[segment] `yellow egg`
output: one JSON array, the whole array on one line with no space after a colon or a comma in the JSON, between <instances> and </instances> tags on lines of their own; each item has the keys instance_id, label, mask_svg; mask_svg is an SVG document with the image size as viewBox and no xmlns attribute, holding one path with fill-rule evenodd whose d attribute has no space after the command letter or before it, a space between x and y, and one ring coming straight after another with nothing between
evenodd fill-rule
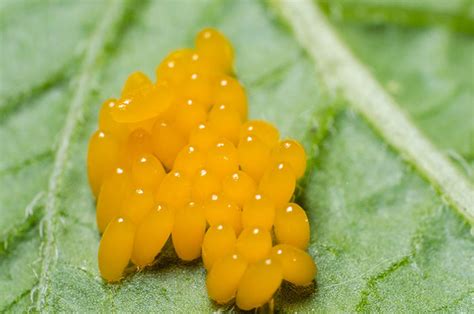
<instances>
[{"instance_id":1,"label":"yellow egg","mask_svg":"<svg viewBox=\"0 0 474 314\"><path fill-rule=\"evenodd\" d=\"M131 132L127 140L127 152L129 155L133 155L147 153L151 153L151 134L143 128L139 128Z\"/></svg>"},{"instance_id":2,"label":"yellow egg","mask_svg":"<svg viewBox=\"0 0 474 314\"><path fill-rule=\"evenodd\" d=\"M133 180L135 184L143 186L152 190L156 190L159 186L161 182L166 174L162 164L154 155L148 154L142 154L137 156L132 164L131 173Z\"/></svg>"},{"instance_id":3,"label":"yellow egg","mask_svg":"<svg viewBox=\"0 0 474 314\"><path fill-rule=\"evenodd\" d=\"M173 166L174 161L177 155L186 144L186 141L183 135L175 128L167 122L162 121L158 120L155 124L152 131L152 146L153 152L162 163L167 170L171 170Z\"/></svg>"},{"instance_id":4,"label":"yellow egg","mask_svg":"<svg viewBox=\"0 0 474 314\"><path fill-rule=\"evenodd\" d=\"M208 200L203 203L203 208L206 219L210 226L214 226L222 224L225 225L229 225L233 227L236 234L239 234L241 230L241 210L237 205L221 195L213 194Z\"/></svg>"},{"instance_id":5,"label":"yellow egg","mask_svg":"<svg viewBox=\"0 0 474 314\"><path fill-rule=\"evenodd\" d=\"M224 105L228 108L236 111L240 114L242 121L246 121L248 112L246 95L244 89L236 79L229 76L220 76L215 80L214 85L213 92L214 90L213 104L218 106L220 105Z\"/></svg>"},{"instance_id":6,"label":"yellow egg","mask_svg":"<svg viewBox=\"0 0 474 314\"><path fill-rule=\"evenodd\" d=\"M210 198L212 194L219 194L221 191L221 182L218 177L213 174L209 172L205 168L201 168L198 173L193 179L191 194L191 199L199 203L202 203Z\"/></svg>"},{"instance_id":7,"label":"yellow egg","mask_svg":"<svg viewBox=\"0 0 474 314\"><path fill-rule=\"evenodd\" d=\"M108 225L103 235L99 245L98 258L99 269L102 277L107 281L112 282L120 280L122 278L124 270L128 264L132 253L135 233L135 225L127 217L118 217L111 221Z\"/></svg>"},{"instance_id":8,"label":"yellow egg","mask_svg":"<svg viewBox=\"0 0 474 314\"><path fill-rule=\"evenodd\" d=\"M293 170L289 164L283 162L273 165L267 169L260 182L259 189L259 193L271 199L277 209L282 207L289 202L294 192L296 184L296 179Z\"/></svg>"},{"instance_id":9,"label":"yellow egg","mask_svg":"<svg viewBox=\"0 0 474 314\"><path fill-rule=\"evenodd\" d=\"M94 196L97 197L100 190L100 187L105 177L113 172L117 168L120 148L119 142L111 135L105 132L98 130L91 137L89 141L88 154L87 158L88 174L89 183Z\"/></svg>"},{"instance_id":10,"label":"yellow egg","mask_svg":"<svg viewBox=\"0 0 474 314\"><path fill-rule=\"evenodd\" d=\"M140 267L143 267L152 264L155 258L163 248L172 231L174 223L174 210L165 204L157 203L137 227L135 237L133 250L131 258L134 264Z\"/></svg>"},{"instance_id":11,"label":"yellow egg","mask_svg":"<svg viewBox=\"0 0 474 314\"><path fill-rule=\"evenodd\" d=\"M269 257L270 252L272 247L272 239L269 231L261 228L244 228L240 234L237 240L236 247L237 252L243 256L249 263L254 263L265 258Z\"/></svg>"},{"instance_id":12,"label":"yellow egg","mask_svg":"<svg viewBox=\"0 0 474 314\"><path fill-rule=\"evenodd\" d=\"M126 167L131 167L133 161L141 155L146 154L152 154L151 138L151 134L147 131L141 128L139 128L130 133L128 137L126 142L122 145L120 153L120 163Z\"/></svg>"},{"instance_id":13,"label":"yellow egg","mask_svg":"<svg viewBox=\"0 0 474 314\"><path fill-rule=\"evenodd\" d=\"M158 118L159 117L152 117L154 118L147 119L142 121L130 123L126 123L130 133L138 129L142 129L146 131L150 134L151 134L153 127Z\"/></svg>"},{"instance_id":14,"label":"yellow egg","mask_svg":"<svg viewBox=\"0 0 474 314\"><path fill-rule=\"evenodd\" d=\"M186 69L188 63L187 59L188 60L194 52L192 49L181 49L173 52L168 55L161 63L156 70L156 77L159 82L167 81L173 84L177 84L183 81L188 72Z\"/></svg>"},{"instance_id":15,"label":"yellow egg","mask_svg":"<svg viewBox=\"0 0 474 314\"><path fill-rule=\"evenodd\" d=\"M187 145L179 152L174 163L173 169L182 173L191 178L195 175L205 166L207 154L206 154L192 145Z\"/></svg>"},{"instance_id":16,"label":"yellow egg","mask_svg":"<svg viewBox=\"0 0 474 314\"><path fill-rule=\"evenodd\" d=\"M215 225L210 227L205 234L202 246L202 257L204 265L207 270L210 270L215 262L221 258L232 253L234 249L236 241L236 237L235 232L232 226L228 225L224 225Z\"/></svg>"},{"instance_id":17,"label":"yellow egg","mask_svg":"<svg viewBox=\"0 0 474 314\"><path fill-rule=\"evenodd\" d=\"M240 116L238 112L232 109L230 109L225 105L215 105L209 114L209 118L207 123L210 128L220 137L226 138L227 140L231 141L234 145L238 145L241 124L242 124Z\"/></svg>"},{"instance_id":18,"label":"yellow egg","mask_svg":"<svg viewBox=\"0 0 474 314\"><path fill-rule=\"evenodd\" d=\"M239 308L243 310L249 310L260 307L271 300L274 294L280 286L282 279L282 272L281 265L275 260L268 258L269 259L262 260L253 264L249 265L241 279L238 288L236 298L236 303Z\"/></svg>"},{"instance_id":19,"label":"yellow egg","mask_svg":"<svg viewBox=\"0 0 474 314\"><path fill-rule=\"evenodd\" d=\"M216 30L211 28L206 28L201 30L196 37L195 44L198 52L210 57L219 68L223 72L227 73L231 73L233 68L233 49L229 41L225 37L225 36Z\"/></svg>"},{"instance_id":20,"label":"yellow egg","mask_svg":"<svg viewBox=\"0 0 474 314\"><path fill-rule=\"evenodd\" d=\"M189 140L189 144L203 151L207 151L217 143L220 137L214 131L210 129L208 125L203 123L194 128L190 133Z\"/></svg>"},{"instance_id":21,"label":"yellow egg","mask_svg":"<svg viewBox=\"0 0 474 314\"><path fill-rule=\"evenodd\" d=\"M283 279L292 283L298 286L306 286L311 284L317 273L317 267L310 255L304 251L291 245L284 244L280 244L272 248L272 254L271 252L272 259L279 261L282 266L283 274Z\"/></svg>"},{"instance_id":22,"label":"yellow egg","mask_svg":"<svg viewBox=\"0 0 474 314\"><path fill-rule=\"evenodd\" d=\"M306 249L308 245L310 237L310 229L307 216L304 210L297 204L293 203L290 203L285 206L277 209L276 213L274 230L278 243L280 243L292 245L301 249Z\"/></svg>"},{"instance_id":23,"label":"yellow egg","mask_svg":"<svg viewBox=\"0 0 474 314\"><path fill-rule=\"evenodd\" d=\"M302 177L304 175L306 168L306 155L303 147L300 143L295 140L290 139L281 141L272 151L272 163L286 162L290 164L295 173L297 179Z\"/></svg>"},{"instance_id":24,"label":"yellow egg","mask_svg":"<svg viewBox=\"0 0 474 314\"><path fill-rule=\"evenodd\" d=\"M205 122L207 118L207 112L204 106L198 102L192 99L189 99L178 102L176 105L176 109L174 124L177 130L181 132L185 138L189 138L190 132L199 125Z\"/></svg>"},{"instance_id":25,"label":"yellow egg","mask_svg":"<svg viewBox=\"0 0 474 314\"><path fill-rule=\"evenodd\" d=\"M262 142L258 137L252 136L248 136L241 139L238 146L238 154L239 162L241 169L252 177L256 181L254 182L259 182L265 170L268 166L270 162L271 149Z\"/></svg>"},{"instance_id":26,"label":"yellow egg","mask_svg":"<svg viewBox=\"0 0 474 314\"><path fill-rule=\"evenodd\" d=\"M186 58L186 68L189 73L199 73L205 76L210 82L220 75L222 75L222 71L219 64L214 61L217 61L210 56L205 54L200 51L194 50L192 54ZM206 104L209 106L207 107L209 110L210 104Z\"/></svg>"},{"instance_id":27,"label":"yellow egg","mask_svg":"<svg viewBox=\"0 0 474 314\"><path fill-rule=\"evenodd\" d=\"M242 127L240 133L240 138L245 138L249 136L256 137L260 139L264 144L271 148L277 145L279 140L279 132L276 127L269 123L261 120L250 120L245 123Z\"/></svg>"},{"instance_id":28,"label":"yellow egg","mask_svg":"<svg viewBox=\"0 0 474 314\"><path fill-rule=\"evenodd\" d=\"M135 96L133 95L144 93L146 90L152 88L153 84L149 78L143 73L139 71L131 73L127 79L122 89L121 98L125 98Z\"/></svg>"},{"instance_id":29,"label":"yellow egg","mask_svg":"<svg viewBox=\"0 0 474 314\"><path fill-rule=\"evenodd\" d=\"M191 190L192 184L190 178L178 171L171 171L165 176L160 185L156 193L155 197L155 201L164 203L174 208L180 208L184 206L190 202L191 198Z\"/></svg>"},{"instance_id":30,"label":"yellow egg","mask_svg":"<svg viewBox=\"0 0 474 314\"><path fill-rule=\"evenodd\" d=\"M240 207L242 207L244 203L251 199L255 194L257 186L253 179L249 175L242 171L237 171L225 177L222 182L222 194L235 203Z\"/></svg>"},{"instance_id":31,"label":"yellow egg","mask_svg":"<svg viewBox=\"0 0 474 314\"><path fill-rule=\"evenodd\" d=\"M155 203L153 195L151 191L140 186L135 185L130 187L125 193L121 210L120 211L120 215L129 217L137 226L150 211Z\"/></svg>"},{"instance_id":32,"label":"yellow egg","mask_svg":"<svg viewBox=\"0 0 474 314\"><path fill-rule=\"evenodd\" d=\"M267 230L271 230L274 223L275 215L275 208L272 201L266 197L260 194L256 194L249 200L244 204L242 212L242 224L243 228L253 228L258 227Z\"/></svg>"},{"instance_id":33,"label":"yellow egg","mask_svg":"<svg viewBox=\"0 0 474 314\"><path fill-rule=\"evenodd\" d=\"M159 119L159 121L168 123L169 124L173 124L176 118L177 114L177 102L175 98L171 103L169 107L155 119L155 124ZM175 97L177 97L176 94ZM154 124L152 127L153 128Z\"/></svg>"},{"instance_id":34,"label":"yellow egg","mask_svg":"<svg viewBox=\"0 0 474 314\"><path fill-rule=\"evenodd\" d=\"M180 260L191 261L201 257L208 272L206 282L209 297L220 305L236 299L236 305L242 310L255 309L270 301L284 279L296 285L305 286L311 284L317 272L316 264L304 249L308 246L310 235L308 218L302 208L290 202L295 191L296 181L304 175L306 167L306 156L303 146L295 140L280 140L279 130L271 123L261 120L247 121L248 105L246 92L233 71L234 53L231 44L223 34L212 28L204 28L195 38L195 49L179 49L166 56L156 69L157 83L152 82L143 72L133 72L126 80L119 99L108 99L102 104L99 114L98 129L90 139L87 161L89 183L92 191L97 198L97 226L103 235L99 248L99 270L106 281L119 281L131 260L139 269L153 264L170 236L175 251ZM279 244L272 249L273 235Z\"/></svg>"},{"instance_id":35,"label":"yellow egg","mask_svg":"<svg viewBox=\"0 0 474 314\"><path fill-rule=\"evenodd\" d=\"M233 144L228 140L222 138L208 150L206 165L207 169L215 174L220 178L222 178L238 170L239 165L238 162L238 155L237 150Z\"/></svg>"},{"instance_id":36,"label":"yellow egg","mask_svg":"<svg viewBox=\"0 0 474 314\"><path fill-rule=\"evenodd\" d=\"M212 83L209 77L208 73L202 71L200 72L193 72L186 76L182 84L179 88L179 91L183 98L188 99L192 99L202 104L206 111L209 109L212 104Z\"/></svg>"},{"instance_id":37,"label":"yellow egg","mask_svg":"<svg viewBox=\"0 0 474 314\"><path fill-rule=\"evenodd\" d=\"M179 257L180 258L185 261L190 261L198 258L201 254L201 248L206 228L206 220L201 207L192 201L183 207L177 209L172 234L172 241L176 252Z\"/></svg>"},{"instance_id":38,"label":"yellow egg","mask_svg":"<svg viewBox=\"0 0 474 314\"><path fill-rule=\"evenodd\" d=\"M141 91L140 93L121 99L111 112L113 119L121 123L135 123L156 117L167 110L171 103L173 97L171 88L165 83L154 85Z\"/></svg>"},{"instance_id":39,"label":"yellow egg","mask_svg":"<svg viewBox=\"0 0 474 314\"><path fill-rule=\"evenodd\" d=\"M209 297L216 302L222 304L229 302L235 297L241 279L247 268L247 261L238 254L234 253L223 257L215 262L213 266L209 271L206 280L206 284Z\"/></svg>"},{"instance_id":40,"label":"yellow egg","mask_svg":"<svg viewBox=\"0 0 474 314\"><path fill-rule=\"evenodd\" d=\"M100 110L99 115L99 129L111 135L116 138L120 141L125 141L130 133L129 124L120 123L114 120L111 113L114 108L118 102L116 99L107 99L103 104Z\"/></svg>"},{"instance_id":41,"label":"yellow egg","mask_svg":"<svg viewBox=\"0 0 474 314\"><path fill-rule=\"evenodd\" d=\"M109 222L121 212L126 191L130 188L131 182L128 173L121 168L117 168L114 173L106 178L101 186L100 194L99 194L96 207L96 219L98 228L101 233L103 233Z\"/></svg>"}]
</instances>

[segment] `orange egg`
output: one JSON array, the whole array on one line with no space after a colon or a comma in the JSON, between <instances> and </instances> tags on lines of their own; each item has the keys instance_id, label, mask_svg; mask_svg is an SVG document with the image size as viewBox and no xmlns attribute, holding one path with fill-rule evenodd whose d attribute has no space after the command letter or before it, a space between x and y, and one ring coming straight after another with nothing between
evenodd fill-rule
<instances>
[{"instance_id":1,"label":"orange egg","mask_svg":"<svg viewBox=\"0 0 474 314\"><path fill-rule=\"evenodd\" d=\"M182 207L177 209L176 212L175 221L172 233L172 241L176 252L179 257L180 258L185 261L191 261L201 256L201 248L206 229L206 220L201 207L196 202L191 202Z\"/></svg>"},{"instance_id":2,"label":"orange egg","mask_svg":"<svg viewBox=\"0 0 474 314\"><path fill-rule=\"evenodd\" d=\"M186 139L174 126L169 123L164 121L158 120L155 124L152 131L152 146L153 152L163 164L167 170L171 170L177 155L186 144Z\"/></svg>"},{"instance_id":3,"label":"orange egg","mask_svg":"<svg viewBox=\"0 0 474 314\"><path fill-rule=\"evenodd\" d=\"M242 121L246 121L248 112L246 95L244 90L240 83L236 79L226 75L215 78L213 92L213 104L218 105L224 105L228 108L234 110L240 114Z\"/></svg>"},{"instance_id":4,"label":"orange egg","mask_svg":"<svg viewBox=\"0 0 474 314\"><path fill-rule=\"evenodd\" d=\"M113 172L118 167L120 147L120 142L110 134L102 131L98 130L91 137L89 141L87 160L87 167L89 183L93 192L94 196L98 196L104 178Z\"/></svg>"},{"instance_id":5,"label":"orange egg","mask_svg":"<svg viewBox=\"0 0 474 314\"><path fill-rule=\"evenodd\" d=\"M226 73L231 73L233 68L233 60L234 56L233 49L230 43L223 34L216 30L211 28L205 28L198 33L196 37L195 44L198 51L204 55L208 56L215 63L219 70Z\"/></svg>"}]
</instances>

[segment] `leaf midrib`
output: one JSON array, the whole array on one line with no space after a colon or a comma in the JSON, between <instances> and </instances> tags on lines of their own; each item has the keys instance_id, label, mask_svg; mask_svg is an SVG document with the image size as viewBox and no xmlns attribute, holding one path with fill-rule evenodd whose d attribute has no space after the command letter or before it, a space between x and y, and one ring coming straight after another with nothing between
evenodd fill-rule
<instances>
[{"instance_id":1,"label":"leaf midrib","mask_svg":"<svg viewBox=\"0 0 474 314\"><path fill-rule=\"evenodd\" d=\"M38 284L35 288L37 292L36 303L36 309L40 311L44 308L48 287L48 281L49 269L55 262L57 258L55 239L55 221L58 213L57 206L57 195L68 156L68 152L71 140L83 111L84 104L92 83L91 78L94 71L94 66L97 62L107 43L106 39L109 35L110 30L117 22L122 17L125 6L125 1L111 1L105 14L92 35L90 43L85 52L83 63L78 72L78 86L72 98L70 108L66 118L64 126L58 147L55 153L53 169L49 180L44 211L43 224L44 233L42 238L40 255L41 263Z\"/></svg>"},{"instance_id":2,"label":"leaf midrib","mask_svg":"<svg viewBox=\"0 0 474 314\"><path fill-rule=\"evenodd\" d=\"M293 29L296 37L308 52L315 64L317 73L321 76L329 89L330 93L336 94L341 93L365 118L394 149L409 162L413 164L421 176L425 177L432 186L436 188L467 221L474 224L474 189L471 184L457 169L418 129L410 120L391 97L373 77L369 71L356 59L345 45L339 39L319 9L309 0L292 1L286 0L276 0L274 3L280 10Z\"/></svg>"}]
</instances>

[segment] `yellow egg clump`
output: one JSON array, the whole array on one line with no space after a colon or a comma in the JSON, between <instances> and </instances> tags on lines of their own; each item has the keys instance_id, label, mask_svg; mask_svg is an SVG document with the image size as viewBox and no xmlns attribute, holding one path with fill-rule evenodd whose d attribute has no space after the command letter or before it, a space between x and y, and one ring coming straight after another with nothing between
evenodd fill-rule
<instances>
[{"instance_id":1,"label":"yellow egg clump","mask_svg":"<svg viewBox=\"0 0 474 314\"><path fill-rule=\"evenodd\" d=\"M98 255L99 270L103 278L110 283L124 278L126 269L141 269L153 264L168 241L182 261L190 261L201 258L207 271L206 286L210 299L220 304L235 301L238 307L245 310L261 307L270 301L284 280L296 286L309 286L314 281L317 271L316 264L306 251L310 240L310 228L307 214L294 200L294 193L298 179L304 176L306 168L306 156L303 146L294 139L281 139L278 129L270 123L262 120L248 120L248 103L244 87L236 78L233 70L234 52L230 42L218 30L207 28L197 34L194 49L182 49L170 53L156 69L156 83L140 72L132 73L126 81L119 98L106 100L100 107L98 129L90 138L87 157L89 185L96 200L97 227L102 235Z\"/></svg>"}]
</instances>

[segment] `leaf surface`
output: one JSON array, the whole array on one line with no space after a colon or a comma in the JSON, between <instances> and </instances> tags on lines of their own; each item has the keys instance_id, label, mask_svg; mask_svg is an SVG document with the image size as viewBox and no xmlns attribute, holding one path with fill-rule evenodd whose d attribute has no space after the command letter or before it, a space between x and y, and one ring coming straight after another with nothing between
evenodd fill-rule
<instances>
[{"instance_id":1,"label":"leaf surface","mask_svg":"<svg viewBox=\"0 0 474 314\"><path fill-rule=\"evenodd\" d=\"M227 35L235 46L238 74L248 92L251 118L267 119L276 124L284 137L295 137L303 142L310 158L307 175L300 183L297 197L307 211L312 227L310 253L318 263L319 273L314 291L296 291L286 284L275 297L275 308L283 312L426 311L467 311L473 306L474 266L474 242L469 222L449 200L451 196L420 169L420 159L410 159L358 109L357 101L334 89L324 73L316 66L325 56L308 51L308 43L300 38L279 4L251 1L158 1L140 2L113 0L106 2L74 1L3 1L0 7L0 97L0 242L0 311L23 312L29 309L45 311L180 312L204 312L236 309L231 306L219 307L208 300L205 288L205 272L200 262L189 264L179 262L169 245L154 267L127 277L121 284L103 284L97 269L97 250L99 237L95 224L95 206L87 184L85 161L88 138L96 127L97 113L103 100L117 95L128 74L138 69L153 77L155 67L171 50L192 45L194 34L205 26L217 27ZM406 111L412 124L433 146L466 181L472 180L473 163L472 84L472 35L456 33L457 27L444 28L430 20L421 28L400 27L389 18L378 23L384 26L372 27L370 19L351 19L343 15L327 26L342 38L358 64L368 68L381 87L375 92L391 94L399 112ZM415 9L404 3L396 4L416 17L418 10L430 14L439 9L427 1ZM458 1L448 9L460 13ZM371 1L365 1L365 8L371 8Z\"/></svg>"}]
</instances>

